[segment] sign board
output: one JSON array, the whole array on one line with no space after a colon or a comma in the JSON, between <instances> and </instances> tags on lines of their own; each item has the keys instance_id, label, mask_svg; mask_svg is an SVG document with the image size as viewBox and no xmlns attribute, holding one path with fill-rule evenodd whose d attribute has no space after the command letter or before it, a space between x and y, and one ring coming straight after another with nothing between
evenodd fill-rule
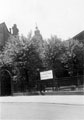
<instances>
[{"instance_id":1,"label":"sign board","mask_svg":"<svg viewBox=\"0 0 84 120\"><path fill-rule=\"evenodd\" d=\"M53 71L51 70L46 71L40 72L40 76L41 80L53 79Z\"/></svg>"}]
</instances>

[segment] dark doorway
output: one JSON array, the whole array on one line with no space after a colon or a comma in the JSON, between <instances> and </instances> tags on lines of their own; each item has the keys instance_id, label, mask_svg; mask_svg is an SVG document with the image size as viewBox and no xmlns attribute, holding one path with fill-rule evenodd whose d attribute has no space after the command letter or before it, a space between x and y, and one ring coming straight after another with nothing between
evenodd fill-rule
<instances>
[{"instance_id":1,"label":"dark doorway","mask_svg":"<svg viewBox=\"0 0 84 120\"><path fill-rule=\"evenodd\" d=\"M1 96L10 96L11 94L11 73L7 70L1 70L0 72L0 76L1 90Z\"/></svg>"}]
</instances>

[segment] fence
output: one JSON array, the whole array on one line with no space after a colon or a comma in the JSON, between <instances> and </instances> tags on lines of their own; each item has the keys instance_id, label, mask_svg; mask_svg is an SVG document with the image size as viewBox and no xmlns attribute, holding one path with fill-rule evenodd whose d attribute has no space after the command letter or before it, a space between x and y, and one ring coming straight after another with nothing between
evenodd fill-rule
<instances>
[{"instance_id":1,"label":"fence","mask_svg":"<svg viewBox=\"0 0 84 120\"><path fill-rule=\"evenodd\" d=\"M67 87L74 86L79 88L79 87L83 87L84 84L84 76L81 75L80 76L64 77L63 78L56 78L55 80L46 80L46 81L41 81L41 84L47 87L52 87L52 88L55 88L55 90L58 90L60 87L66 87L67 86ZM54 89L53 90L54 90Z\"/></svg>"},{"instance_id":2,"label":"fence","mask_svg":"<svg viewBox=\"0 0 84 120\"><path fill-rule=\"evenodd\" d=\"M84 79L84 76L80 75L81 76L75 76L62 78L58 78L57 81L58 86L67 86L74 85L78 86L83 85L84 81L83 77Z\"/></svg>"},{"instance_id":3,"label":"fence","mask_svg":"<svg viewBox=\"0 0 84 120\"><path fill-rule=\"evenodd\" d=\"M42 80L44 81L40 80L39 80L35 83L36 82L32 83L31 84L30 86L28 83L28 86L26 82L25 84L25 80L23 83L18 83L17 81L13 81L13 91L16 92L23 92L31 90L32 91L39 90L49 87L55 88L53 87L58 88L59 88L63 86L73 86L73 85L77 87L83 86L84 84L84 76L80 75L82 76L75 76L69 77L57 78L54 80Z\"/></svg>"}]
</instances>

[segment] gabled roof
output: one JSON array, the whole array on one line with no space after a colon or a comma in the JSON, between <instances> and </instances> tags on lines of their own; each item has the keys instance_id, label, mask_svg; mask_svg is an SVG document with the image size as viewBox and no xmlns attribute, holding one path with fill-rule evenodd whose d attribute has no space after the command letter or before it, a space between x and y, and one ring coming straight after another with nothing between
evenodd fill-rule
<instances>
[{"instance_id":1,"label":"gabled roof","mask_svg":"<svg viewBox=\"0 0 84 120\"><path fill-rule=\"evenodd\" d=\"M7 30L5 31L9 32L5 23L6 22L4 22L0 24L0 32L2 32L3 30Z\"/></svg>"},{"instance_id":2,"label":"gabled roof","mask_svg":"<svg viewBox=\"0 0 84 120\"><path fill-rule=\"evenodd\" d=\"M84 31L83 31L79 33L72 38L78 40L79 40L79 41L84 43Z\"/></svg>"},{"instance_id":3,"label":"gabled roof","mask_svg":"<svg viewBox=\"0 0 84 120\"><path fill-rule=\"evenodd\" d=\"M9 32L7 27L5 23L6 22L4 22L0 24L0 48L2 48L5 44L5 40L6 42L9 36Z\"/></svg>"}]
</instances>

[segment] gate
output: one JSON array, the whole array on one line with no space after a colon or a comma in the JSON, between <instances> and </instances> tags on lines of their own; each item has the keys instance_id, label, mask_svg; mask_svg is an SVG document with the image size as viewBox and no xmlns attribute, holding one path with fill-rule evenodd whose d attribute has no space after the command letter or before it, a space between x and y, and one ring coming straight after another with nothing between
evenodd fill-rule
<instances>
[{"instance_id":1,"label":"gate","mask_svg":"<svg viewBox=\"0 0 84 120\"><path fill-rule=\"evenodd\" d=\"M12 88L11 84L12 76L11 78L11 73L7 70L1 70L0 73L0 92L1 96L10 96L12 93L12 89L10 88Z\"/></svg>"}]
</instances>

